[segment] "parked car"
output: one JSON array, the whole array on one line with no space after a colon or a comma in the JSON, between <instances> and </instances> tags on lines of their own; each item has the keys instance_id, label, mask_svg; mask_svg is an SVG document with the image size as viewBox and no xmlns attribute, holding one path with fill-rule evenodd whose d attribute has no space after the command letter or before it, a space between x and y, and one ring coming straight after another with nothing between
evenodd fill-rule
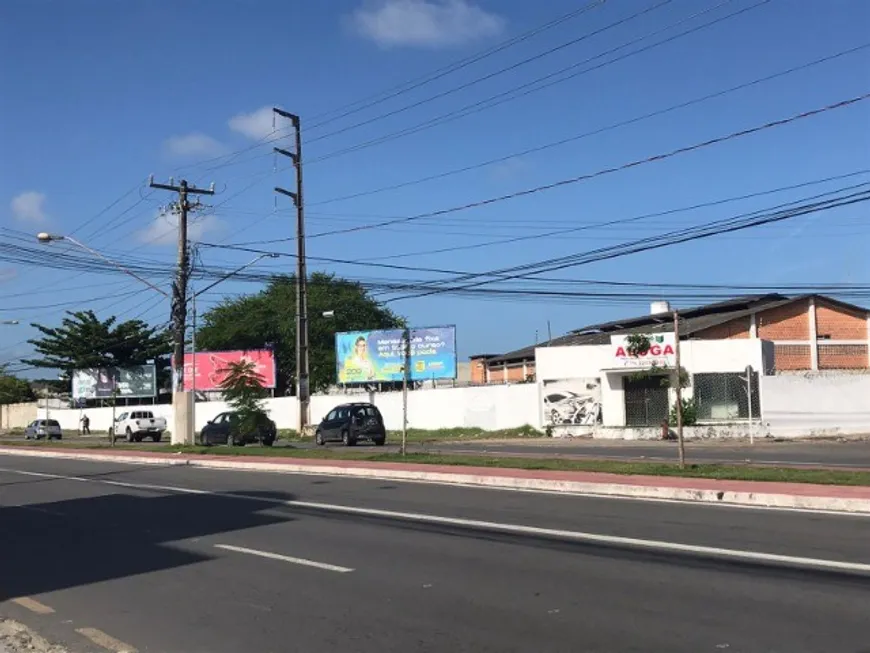
<instances>
[{"instance_id":1,"label":"parked car","mask_svg":"<svg viewBox=\"0 0 870 653\"><path fill-rule=\"evenodd\" d=\"M124 412L116 417L114 425L109 430L110 437L117 437L123 434L128 442L140 442L146 437L152 438L154 442L159 442L162 438L163 433L167 427L166 419L162 417L155 417L152 411L144 410L137 410L129 412Z\"/></svg>"},{"instance_id":2,"label":"parked car","mask_svg":"<svg viewBox=\"0 0 870 653\"><path fill-rule=\"evenodd\" d=\"M277 436L277 428L275 423L264 415L259 421L254 429L242 432L239 416L237 412L229 411L218 415L204 426L200 434L200 441L202 445L209 446L215 444L225 444L229 446L242 445L253 443L259 443L265 446L272 446Z\"/></svg>"},{"instance_id":3,"label":"parked car","mask_svg":"<svg viewBox=\"0 0 870 653\"><path fill-rule=\"evenodd\" d=\"M379 446L383 446L386 441L386 431L382 415L377 407L369 403L351 403L337 406L325 416L318 426L315 433L315 441L319 446L331 441L341 441L347 446L352 446L361 440L368 440Z\"/></svg>"},{"instance_id":4,"label":"parked car","mask_svg":"<svg viewBox=\"0 0 870 653\"><path fill-rule=\"evenodd\" d=\"M31 422L24 430L25 439L32 439L36 440L44 438L50 439L62 439L62 430L58 421L49 419L42 419Z\"/></svg>"}]
</instances>

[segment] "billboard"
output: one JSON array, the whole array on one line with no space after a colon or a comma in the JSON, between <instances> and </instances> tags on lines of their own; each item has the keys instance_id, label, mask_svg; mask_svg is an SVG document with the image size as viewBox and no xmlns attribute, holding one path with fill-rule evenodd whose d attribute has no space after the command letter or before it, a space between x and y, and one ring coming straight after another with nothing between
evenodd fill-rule
<instances>
[{"instance_id":1,"label":"billboard","mask_svg":"<svg viewBox=\"0 0 870 653\"><path fill-rule=\"evenodd\" d=\"M390 330L346 332L336 333L336 362L338 382L344 384L376 382L401 382L403 378L404 353L403 348L404 331L400 329ZM411 356L410 377L413 381L444 379L455 379L457 371L455 333L455 326L410 329Z\"/></svg>"},{"instance_id":2,"label":"billboard","mask_svg":"<svg viewBox=\"0 0 870 653\"><path fill-rule=\"evenodd\" d=\"M198 391L221 391L221 382L226 378L227 374L226 368L229 363L237 363L243 361L251 361L255 366L256 372L261 376L265 388L276 388L276 368L273 350L239 350L232 351L186 353L184 357L184 387L187 391L195 388ZM195 384L193 375L195 369Z\"/></svg>"},{"instance_id":3,"label":"billboard","mask_svg":"<svg viewBox=\"0 0 870 653\"><path fill-rule=\"evenodd\" d=\"M611 352L615 366L619 368L636 368L641 369L653 367L673 367L676 362L674 333L645 334L650 343L650 348L645 354L638 356L629 355L629 346L628 336L611 336Z\"/></svg>"},{"instance_id":4,"label":"billboard","mask_svg":"<svg viewBox=\"0 0 870 653\"><path fill-rule=\"evenodd\" d=\"M120 368L114 367L79 370L73 371L72 384L72 395L75 400L112 398L114 392L118 397L129 398L147 398L156 396L156 370L153 364L132 366Z\"/></svg>"}]
</instances>

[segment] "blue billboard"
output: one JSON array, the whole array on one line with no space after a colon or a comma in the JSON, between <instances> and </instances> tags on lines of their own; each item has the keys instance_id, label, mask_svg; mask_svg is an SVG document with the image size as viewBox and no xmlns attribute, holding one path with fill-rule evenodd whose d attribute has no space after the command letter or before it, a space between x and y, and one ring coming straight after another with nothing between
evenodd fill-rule
<instances>
[{"instance_id":1,"label":"blue billboard","mask_svg":"<svg viewBox=\"0 0 870 653\"><path fill-rule=\"evenodd\" d=\"M346 332L336 333L336 362L338 383L347 384L402 381L404 360L403 341L405 331L401 329L389 330ZM410 378L414 381L446 379L455 379L457 372L455 326L410 329L410 350L411 355Z\"/></svg>"}]
</instances>

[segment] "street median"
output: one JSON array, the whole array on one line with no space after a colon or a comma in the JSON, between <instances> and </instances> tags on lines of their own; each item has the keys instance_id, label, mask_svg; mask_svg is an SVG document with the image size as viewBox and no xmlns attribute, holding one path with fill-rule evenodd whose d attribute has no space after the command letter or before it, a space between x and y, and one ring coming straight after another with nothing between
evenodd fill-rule
<instances>
[{"instance_id":1,"label":"street median","mask_svg":"<svg viewBox=\"0 0 870 653\"><path fill-rule=\"evenodd\" d=\"M428 454L374 454L329 450L275 450L256 448L237 449L211 448L205 450L195 447L158 450L32 446L0 446L0 455L7 455L164 466L180 465L210 469L348 477L608 497L695 502L712 504L829 511L870 514L870 473L857 471L805 470L714 465L691 465L684 469L664 463L625 463L601 460L530 459Z\"/></svg>"}]
</instances>

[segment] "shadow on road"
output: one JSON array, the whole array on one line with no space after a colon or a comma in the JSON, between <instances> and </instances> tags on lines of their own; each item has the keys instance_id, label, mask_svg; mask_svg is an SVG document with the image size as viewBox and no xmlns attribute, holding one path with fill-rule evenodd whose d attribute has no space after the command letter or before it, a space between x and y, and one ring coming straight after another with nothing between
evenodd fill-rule
<instances>
[{"instance_id":1,"label":"shadow on road","mask_svg":"<svg viewBox=\"0 0 870 653\"><path fill-rule=\"evenodd\" d=\"M43 593L203 562L212 557L177 548L172 542L272 524L293 521L292 515L260 514L269 508L269 504L223 496L184 494L169 494L147 497L116 493L92 497L0 508L0 602L12 598ZM291 495L281 494L283 500L293 499Z\"/></svg>"}]
</instances>

